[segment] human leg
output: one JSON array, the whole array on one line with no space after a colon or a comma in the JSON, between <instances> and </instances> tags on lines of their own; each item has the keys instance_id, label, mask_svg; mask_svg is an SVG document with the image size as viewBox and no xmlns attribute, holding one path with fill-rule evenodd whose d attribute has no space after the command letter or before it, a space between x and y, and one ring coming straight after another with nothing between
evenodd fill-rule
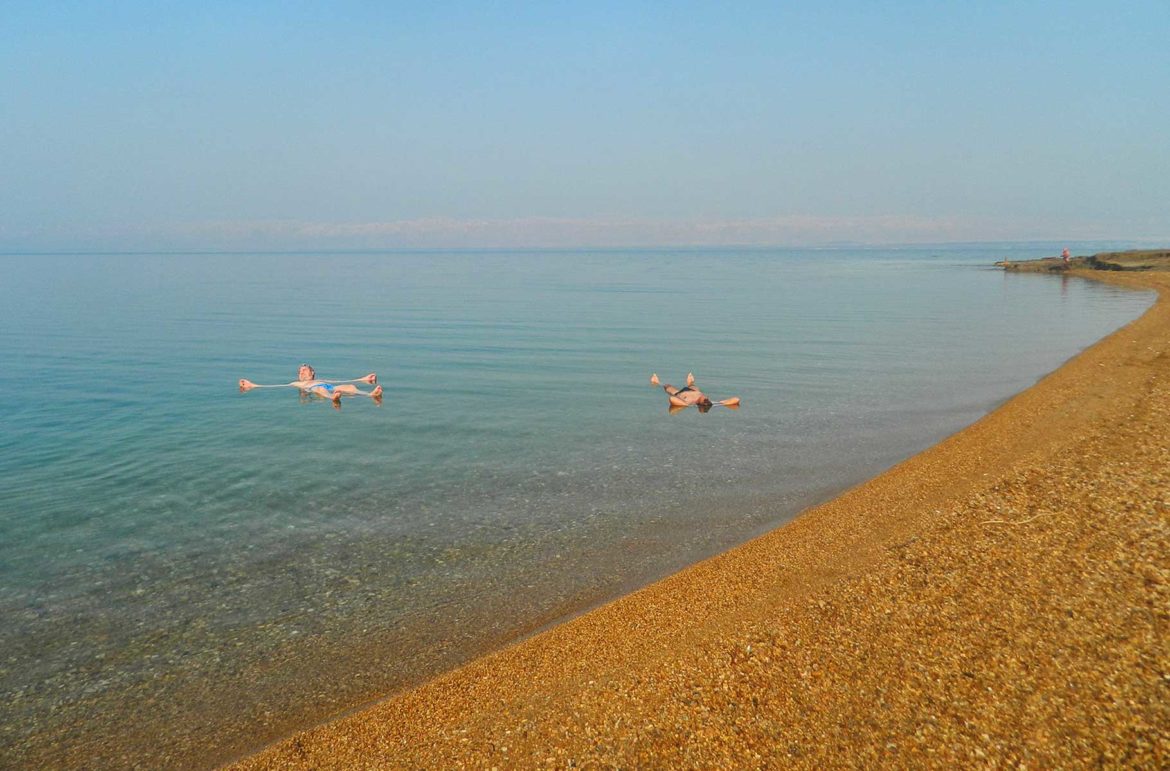
<instances>
[{"instance_id":1,"label":"human leg","mask_svg":"<svg viewBox=\"0 0 1170 771\"><path fill-rule=\"evenodd\" d=\"M383 389L380 384L370 391L363 391L355 386L346 384L333 386L328 397L338 404L342 396L366 396L380 402L383 394Z\"/></svg>"}]
</instances>

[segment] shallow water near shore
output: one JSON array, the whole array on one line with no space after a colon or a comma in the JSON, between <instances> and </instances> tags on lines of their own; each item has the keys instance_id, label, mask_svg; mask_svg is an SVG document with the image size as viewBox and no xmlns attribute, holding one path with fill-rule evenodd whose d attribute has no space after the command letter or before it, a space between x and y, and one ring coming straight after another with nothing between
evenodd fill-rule
<instances>
[{"instance_id":1,"label":"shallow water near shore","mask_svg":"<svg viewBox=\"0 0 1170 771\"><path fill-rule=\"evenodd\" d=\"M9 371L40 385L37 393L0 404L0 697L9 705L0 732L0 765L211 765L414 681L774 527L807 506L861 481L962 427L1148 307L1154 296L1074 279L1000 273L990 263L1059 253L1058 244L969 248L406 253L319 255L141 255L0 257L0 354ZM287 383L304 360L325 377L348 378L376 370L388 394L384 404L348 399L339 411L289 390L235 391L235 380ZM668 414L664 394L646 384L651 372L678 384L689 370L712 397L742 396L743 409Z\"/></svg>"}]
</instances>

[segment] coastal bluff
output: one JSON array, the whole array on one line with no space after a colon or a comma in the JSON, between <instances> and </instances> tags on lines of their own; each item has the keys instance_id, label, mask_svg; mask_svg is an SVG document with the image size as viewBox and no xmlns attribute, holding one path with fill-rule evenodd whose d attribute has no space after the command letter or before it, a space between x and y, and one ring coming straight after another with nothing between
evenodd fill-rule
<instances>
[{"instance_id":1,"label":"coastal bluff","mask_svg":"<svg viewBox=\"0 0 1170 771\"><path fill-rule=\"evenodd\" d=\"M1042 273L1049 272L1062 272L1073 270L1124 271L1170 271L1170 249L1151 249L1099 253L1089 256L1074 256L1066 263L1059 257L1055 257L1018 261L1004 260L996 262L995 265L1009 271Z\"/></svg>"}]
</instances>

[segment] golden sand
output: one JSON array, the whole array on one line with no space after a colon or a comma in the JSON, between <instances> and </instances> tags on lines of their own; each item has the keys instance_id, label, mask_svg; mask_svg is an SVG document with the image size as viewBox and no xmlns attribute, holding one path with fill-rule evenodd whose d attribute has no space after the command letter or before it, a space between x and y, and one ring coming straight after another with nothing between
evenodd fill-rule
<instances>
[{"instance_id":1,"label":"golden sand","mask_svg":"<svg viewBox=\"0 0 1170 771\"><path fill-rule=\"evenodd\" d=\"M1092 277L1160 290L1160 300L1142 318L1102 341L975 425L772 533L361 712L298 734L238 764L238 769L330 768L727 767L1170 767L1170 273L1095 273Z\"/></svg>"}]
</instances>

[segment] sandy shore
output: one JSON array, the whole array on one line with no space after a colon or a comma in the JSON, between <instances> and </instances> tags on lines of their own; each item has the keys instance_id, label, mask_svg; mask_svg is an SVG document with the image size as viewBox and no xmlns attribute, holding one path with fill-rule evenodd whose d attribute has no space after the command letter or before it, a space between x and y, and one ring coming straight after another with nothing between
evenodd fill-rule
<instances>
[{"instance_id":1,"label":"sandy shore","mask_svg":"<svg viewBox=\"0 0 1170 771\"><path fill-rule=\"evenodd\" d=\"M239 768L679 767L846 766L1170 767L1170 273L1096 273L1093 277L1160 290L1160 300L1145 316L1090 349L972 427L768 535L366 710L299 734L237 764Z\"/></svg>"}]
</instances>

